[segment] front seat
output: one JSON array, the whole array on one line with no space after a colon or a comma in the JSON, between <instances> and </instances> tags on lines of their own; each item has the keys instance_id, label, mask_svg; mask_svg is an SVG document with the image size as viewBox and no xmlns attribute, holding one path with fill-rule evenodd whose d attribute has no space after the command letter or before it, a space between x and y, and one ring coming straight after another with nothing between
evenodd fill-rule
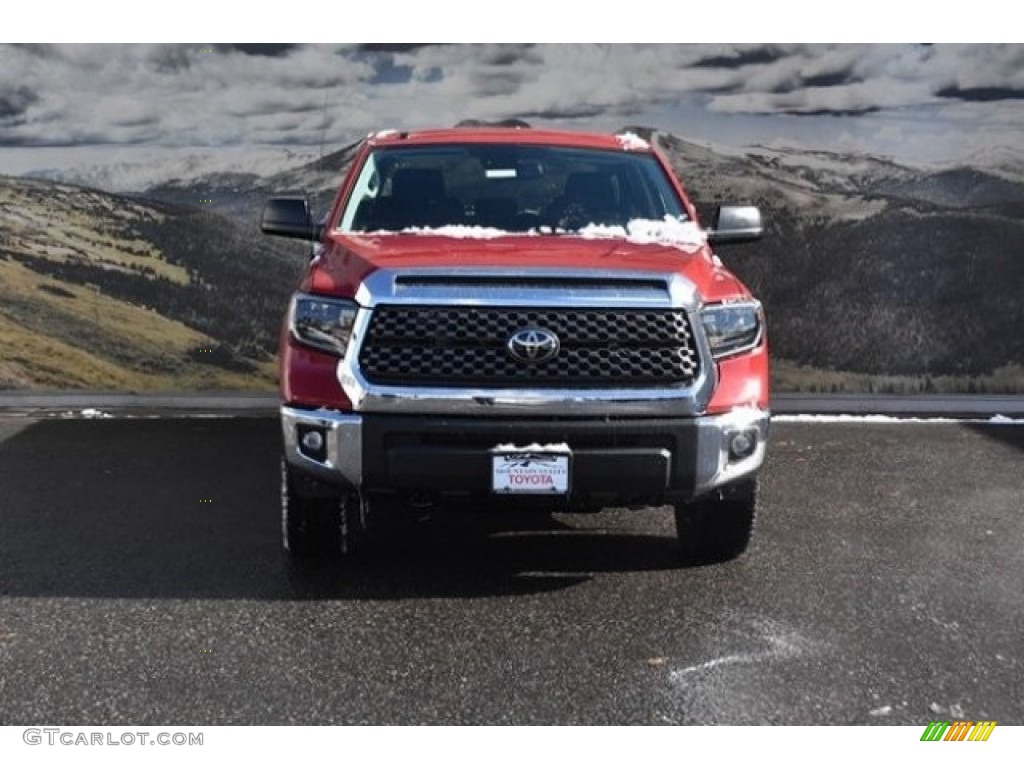
<instances>
[{"instance_id":1,"label":"front seat","mask_svg":"<svg viewBox=\"0 0 1024 768\"><path fill-rule=\"evenodd\" d=\"M624 223L616 184L612 176L599 172L576 172L568 174L562 195L553 202L547 211L547 218L554 226L565 229L577 229L591 223L611 225Z\"/></svg>"},{"instance_id":2,"label":"front seat","mask_svg":"<svg viewBox=\"0 0 1024 768\"><path fill-rule=\"evenodd\" d=\"M391 193L388 199L386 228L399 230L409 227L436 227L462 223L461 208L456 200L447 196L443 174L440 169L418 168L404 168L396 171L391 180Z\"/></svg>"}]
</instances>

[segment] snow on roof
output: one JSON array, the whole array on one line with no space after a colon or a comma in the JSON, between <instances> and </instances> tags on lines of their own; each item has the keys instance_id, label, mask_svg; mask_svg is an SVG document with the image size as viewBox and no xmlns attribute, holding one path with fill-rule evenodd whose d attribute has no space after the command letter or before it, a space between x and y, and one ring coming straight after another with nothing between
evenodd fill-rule
<instances>
[{"instance_id":1,"label":"snow on roof","mask_svg":"<svg viewBox=\"0 0 1024 768\"><path fill-rule=\"evenodd\" d=\"M650 148L650 144L639 136L631 132L624 132L615 136L624 150L646 150Z\"/></svg>"},{"instance_id":2,"label":"snow on roof","mask_svg":"<svg viewBox=\"0 0 1024 768\"><path fill-rule=\"evenodd\" d=\"M406 132L381 132L373 134L371 140L384 146L400 144L404 146L475 143L496 144L507 143L604 149L619 149L626 148L620 138L603 133L549 129L492 127L462 127L457 128L414 130ZM643 145L630 142L630 148L639 149L648 145L637 137Z\"/></svg>"}]
</instances>

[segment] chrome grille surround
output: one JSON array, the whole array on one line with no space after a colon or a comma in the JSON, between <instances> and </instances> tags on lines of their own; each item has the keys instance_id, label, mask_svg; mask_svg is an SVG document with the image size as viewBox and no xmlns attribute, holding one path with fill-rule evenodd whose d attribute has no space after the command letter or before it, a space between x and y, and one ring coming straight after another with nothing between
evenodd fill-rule
<instances>
[{"instance_id":1,"label":"chrome grille surround","mask_svg":"<svg viewBox=\"0 0 1024 768\"><path fill-rule=\"evenodd\" d=\"M693 284L681 275L667 272L529 268L523 270L475 268L378 269L364 280L356 296L360 308L345 357L338 364L338 379L357 412L406 413L575 416L696 415L703 413L716 383L716 369L699 323L699 297ZM557 327L534 323L558 334L563 348L548 370L513 368L499 335L520 330L508 321L529 320L531 312ZM457 338L466 318L497 346L474 359L471 373L461 347L447 342ZM432 336L414 328L412 339L399 338L416 324L402 318L402 312L427 323ZM382 353L378 342L389 337L405 351ZM639 332L620 328L622 318L637 321ZM436 377L431 381L409 375L426 371ZM651 355L659 359L652 374ZM399 359L399 369L389 369ZM443 372L434 375L431 365Z\"/></svg>"},{"instance_id":2,"label":"chrome grille surround","mask_svg":"<svg viewBox=\"0 0 1024 768\"><path fill-rule=\"evenodd\" d=\"M417 307L383 305L376 308L360 353L359 366L370 383L433 387L467 385L487 387L514 386L560 387L567 386L592 387L687 386L693 382L700 368L694 337L685 310L482 307L443 306ZM557 335L560 348L552 358L534 363L516 360L508 351L509 341L516 333L535 328Z\"/></svg>"}]
</instances>

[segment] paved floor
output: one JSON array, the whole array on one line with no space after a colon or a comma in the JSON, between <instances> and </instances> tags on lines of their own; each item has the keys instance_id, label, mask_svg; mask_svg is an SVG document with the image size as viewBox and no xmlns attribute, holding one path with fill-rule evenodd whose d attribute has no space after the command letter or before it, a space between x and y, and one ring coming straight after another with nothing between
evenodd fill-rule
<instances>
[{"instance_id":1,"label":"paved floor","mask_svg":"<svg viewBox=\"0 0 1024 768\"><path fill-rule=\"evenodd\" d=\"M675 566L671 520L667 510L556 518L548 525L517 533L470 531L432 524L370 551L361 564L290 569L279 552L277 509L277 424L272 418L128 420L35 420L0 416L0 724L548 723L923 724L940 716L1024 723L1024 427L1004 425L776 424L763 486L763 508L754 545L741 560L721 566L685 569Z\"/></svg>"}]
</instances>

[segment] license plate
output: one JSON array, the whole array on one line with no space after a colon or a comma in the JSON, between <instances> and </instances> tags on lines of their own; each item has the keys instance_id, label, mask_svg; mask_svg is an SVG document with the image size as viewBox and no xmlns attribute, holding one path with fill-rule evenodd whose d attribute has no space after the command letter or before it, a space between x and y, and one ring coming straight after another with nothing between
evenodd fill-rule
<instances>
[{"instance_id":1,"label":"license plate","mask_svg":"<svg viewBox=\"0 0 1024 768\"><path fill-rule=\"evenodd\" d=\"M492 454L492 488L495 493L506 494L556 494L566 495L569 491L569 466L570 454L566 452L522 451L509 452L501 451Z\"/></svg>"}]
</instances>

